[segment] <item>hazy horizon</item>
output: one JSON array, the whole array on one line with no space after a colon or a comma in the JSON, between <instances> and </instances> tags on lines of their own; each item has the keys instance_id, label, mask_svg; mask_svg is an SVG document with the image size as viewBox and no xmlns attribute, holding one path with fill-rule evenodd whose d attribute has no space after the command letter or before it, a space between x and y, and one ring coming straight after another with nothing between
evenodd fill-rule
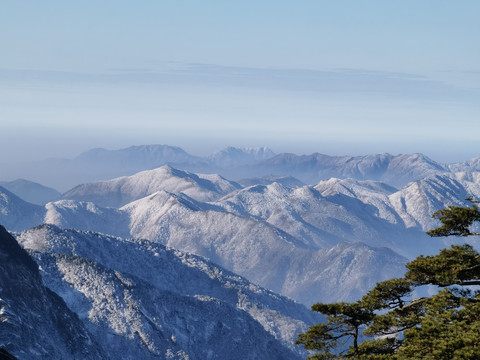
<instances>
[{"instance_id":1,"label":"hazy horizon","mask_svg":"<svg viewBox=\"0 0 480 360\"><path fill-rule=\"evenodd\" d=\"M92 148L116 149L145 144L164 144L181 147L192 154L205 155L228 146L245 147L267 146L277 153L292 152L297 154L360 155L379 153L422 153L436 161L446 163L461 161L480 156L477 138L480 127L480 49L477 45L480 25L475 15L480 9L479 2L469 1L455 4L445 1L386 3L379 0L361 2L296 1L224 3L220 1L169 3L112 1L72 3L50 0L45 2L6 3L0 16L2 56L0 60L0 163L34 161L52 157L71 158Z\"/></svg>"},{"instance_id":2,"label":"hazy horizon","mask_svg":"<svg viewBox=\"0 0 480 360\"><path fill-rule=\"evenodd\" d=\"M279 151L274 147L266 145L254 145L256 144L245 145L237 143L226 143L222 145L212 144L199 144L193 145L185 144L185 147L175 143L134 143L117 146L96 146L85 148L80 148L70 147L69 152L63 151L57 153L54 151L50 154L43 155L38 154L34 157L12 161L7 160L0 163L4 165L36 163L54 159L71 160L91 150L102 149L109 151L123 150L132 147L162 145L180 148L193 156L206 157L229 147L241 149L254 148L267 148L272 151L277 155L287 153L291 153L297 155L311 155L316 153L329 156L353 156L351 157L370 155L389 154L394 156L398 155L413 154L420 153L441 164L447 164L463 162L480 156L462 156L458 154L454 156L448 155L442 158L441 154L417 151L382 151L377 144L368 151L368 146L363 146L357 147L357 151L353 150L348 153L345 149L341 150L338 144L338 151L335 151L335 144L329 144L329 146L320 146L321 150L315 150L315 147L306 146L302 147L293 145L289 147L288 145L283 146L284 150ZM321 151L324 147L328 151ZM352 143L352 150L355 146ZM385 146L391 148L393 146ZM378 146L378 151L375 150ZM1 177L0 180L5 180Z\"/></svg>"}]
</instances>

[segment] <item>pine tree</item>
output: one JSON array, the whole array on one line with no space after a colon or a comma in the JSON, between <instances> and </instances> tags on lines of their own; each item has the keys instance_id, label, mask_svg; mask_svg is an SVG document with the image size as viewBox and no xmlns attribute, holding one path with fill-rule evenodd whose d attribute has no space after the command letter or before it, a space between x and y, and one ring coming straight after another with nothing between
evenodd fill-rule
<instances>
[{"instance_id":1,"label":"pine tree","mask_svg":"<svg viewBox=\"0 0 480 360\"><path fill-rule=\"evenodd\" d=\"M296 344L304 344L305 349L312 350L317 350L318 353L308 358L309 360L324 359L333 359L344 353L348 355L358 356L358 340L360 335L361 327L371 322L373 316L373 312L363 307L362 302L350 303L339 302L341 303L328 304L318 303L312 306L312 310L328 315L327 324L318 324L313 326L305 333L300 334ZM352 342L350 349L346 350L342 349L348 341ZM335 354L330 351L335 349Z\"/></svg>"},{"instance_id":2,"label":"pine tree","mask_svg":"<svg viewBox=\"0 0 480 360\"><path fill-rule=\"evenodd\" d=\"M314 304L311 309L328 315L328 323L312 326L306 333L300 334L297 343L304 344L306 349L320 351L308 359L480 359L480 291L472 290L471 285L480 285L480 254L469 245L454 245L433 256L420 256L406 265L408 271L403 278L388 280L379 283L356 303ZM426 233L433 237L444 236L465 236L480 235L470 229L474 224L480 221L480 210L474 205L470 207L450 207L433 214L443 225ZM435 285L440 289L437 294L427 297L411 299L412 290L422 285ZM345 350L345 339L350 336L354 339L349 348ZM364 340L359 344L360 334Z\"/></svg>"}]
</instances>

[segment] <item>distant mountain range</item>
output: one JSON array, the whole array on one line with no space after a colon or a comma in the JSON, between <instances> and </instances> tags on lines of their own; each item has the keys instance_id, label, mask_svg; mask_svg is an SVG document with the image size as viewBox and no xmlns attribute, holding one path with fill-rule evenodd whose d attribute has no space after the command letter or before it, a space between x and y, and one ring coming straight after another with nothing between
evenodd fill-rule
<instances>
[{"instance_id":1,"label":"distant mountain range","mask_svg":"<svg viewBox=\"0 0 480 360\"><path fill-rule=\"evenodd\" d=\"M204 157L192 155L178 147L163 145L143 145L117 150L95 149L87 151L72 159L52 159L36 162L4 166L4 172L10 178L24 178L64 191L80 184L100 180L107 180L118 177L132 175L141 171L154 169L168 164L176 169L197 173L218 174L230 180L238 181L250 178L261 178L290 176L305 184L314 184L332 177L380 181L397 187L401 187L412 181L420 180L431 175L462 171L480 171L480 158L454 164L440 164L420 154L410 154L400 155L380 154L361 156L330 156L317 153L309 155L298 155L286 153L276 154L268 148L238 148L230 147Z\"/></svg>"},{"instance_id":2,"label":"distant mountain range","mask_svg":"<svg viewBox=\"0 0 480 360\"><path fill-rule=\"evenodd\" d=\"M61 197L61 193L56 190L28 180L22 179L18 179L13 181L0 181L0 187L2 187L13 193L24 200L37 205L43 205L49 202L57 200Z\"/></svg>"},{"instance_id":3,"label":"distant mountain range","mask_svg":"<svg viewBox=\"0 0 480 360\"><path fill-rule=\"evenodd\" d=\"M131 175L141 171L154 169L167 164L181 170L206 173L222 173L218 170L254 164L274 156L273 152L266 148L245 148L241 149L230 147L206 157L200 157L189 154L179 147L163 145L145 145L143 146L133 146L119 150L93 149L81 154L73 159L59 159L55 158L42 161L5 166L4 172L11 177L26 178L64 191L82 183L98 180L107 180L117 177Z\"/></svg>"}]
</instances>

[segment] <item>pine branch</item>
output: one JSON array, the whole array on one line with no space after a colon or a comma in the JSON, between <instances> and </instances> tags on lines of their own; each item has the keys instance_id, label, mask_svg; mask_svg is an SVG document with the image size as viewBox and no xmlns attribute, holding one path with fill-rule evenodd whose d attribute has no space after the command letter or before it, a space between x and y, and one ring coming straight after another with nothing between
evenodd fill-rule
<instances>
[{"instance_id":1,"label":"pine branch","mask_svg":"<svg viewBox=\"0 0 480 360\"><path fill-rule=\"evenodd\" d=\"M420 304L426 301L433 299L433 296L429 296L431 297L423 297L415 299L411 301L407 304L400 308L397 309L400 311L402 311L406 309L415 305Z\"/></svg>"},{"instance_id":2,"label":"pine branch","mask_svg":"<svg viewBox=\"0 0 480 360\"><path fill-rule=\"evenodd\" d=\"M461 281L453 283L443 284L434 284L436 285L443 288L448 287L454 285L465 286L476 285L480 285L480 280L470 280L468 281Z\"/></svg>"}]
</instances>

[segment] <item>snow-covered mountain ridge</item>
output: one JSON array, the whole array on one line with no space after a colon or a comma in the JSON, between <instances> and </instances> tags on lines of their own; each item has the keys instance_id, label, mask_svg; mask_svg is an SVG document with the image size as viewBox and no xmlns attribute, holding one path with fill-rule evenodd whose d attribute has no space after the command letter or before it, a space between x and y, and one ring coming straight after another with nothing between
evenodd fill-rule
<instances>
[{"instance_id":1,"label":"snow-covered mountain ridge","mask_svg":"<svg viewBox=\"0 0 480 360\"><path fill-rule=\"evenodd\" d=\"M131 175L144 170L149 170L166 165L182 170L196 173L217 174L229 179L237 181L254 178L291 176L306 184L314 184L332 177L382 181L394 186L401 187L412 181L419 180L431 175L462 171L480 171L480 158L454 164L441 164L421 154L402 154L398 155L376 154L357 156L333 156L316 153L309 155L299 155L287 153L276 154L268 148L241 148L229 147L206 156L191 155L179 147L164 145L144 145L130 147L118 150L92 149L72 159L50 159L38 162L12 165L3 169L10 178L23 178L35 181L63 191L83 183Z\"/></svg>"},{"instance_id":2,"label":"snow-covered mountain ridge","mask_svg":"<svg viewBox=\"0 0 480 360\"><path fill-rule=\"evenodd\" d=\"M320 182L316 185L291 188L275 183L268 185L257 185L238 189L239 185L213 175L202 176L174 169L168 166L109 181L85 184L82 195L90 200L115 198L120 193L119 199L132 199L146 195L119 208L103 207L94 203L75 200L63 200L47 204L43 212L43 220L31 221L32 226L44 222L68 228L96 231L117 236L142 238L206 257L226 268L242 275L254 282L307 304L317 301L354 299L360 292L369 289L360 284L373 284L390 276L402 276L405 260L397 255L387 255L382 248L387 248L411 258L421 253L432 253L444 245L442 241L432 241L423 233L436 225L431 215L434 211L452 204L460 204L467 194L479 196L479 174L465 173L438 175L412 183L399 190L383 183L334 178ZM340 283L328 292L319 284L326 280L326 273L314 280L303 277L309 266L319 267L317 259L322 259L340 268L350 265L327 258L324 251L344 242L363 242L368 250L384 254L384 259L397 256L390 271L381 256L368 257L379 264L368 263L371 268L378 266L380 270L375 272L361 271L364 280ZM190 191L195 199L182 192L169 192L161 188ZM197 200L203 197L214 199L208 202Z\"/></svg>"},{"instance_id":3,"label":"snow-covered mountain ridge","mask_svg":"<svg viewBox=\"0 0 480 360\"><path fill-rule=\"evenodd\" d=\"M316 153L311 155L279 154L272 158L253 166L249 171L260 172L282 175L291 175L308 184L314 184L333 177L342 178L351 178L359 180L371 180L380 181L395 186L402 186L412 181L421 179L436 174L448 172L447 168L421 154L398 155L380 154L361 156L332 156Z\"/></svg>"},{"instance_id":4,"label":"snow-covered mountain ridge","mask_svg":"<svg viewBox=\"0 0 480 360\"><path fill-rule=\"evenodd\" d=\"M166 194L151 196L157 191L184 195L175 197L175 202L190 203L188 212L196 209L217 214L219 219L226 216L222 212L267 223L292 237L281 235L296 247L307 247L318 249L332 246L341 241L361 241L376 247L386 246L409 256L417 256L418 252L398 242L408 233L408 238L416 237L425 239L424 232L437 225L431 217L432 213L449 205L462 204L468 195L480 196L479 174L474 172L446 173L429 177L409 184L399 190L387 184L368 180L341 179L333 178L319 182L314 186L305 186L293 188L275 183L268 185L255 185L243 188L221 177L210 175L198 175L173 169L169 167L162 168L104 182L86 184L64 194L65 198L90 201L106 205L104 200L120 196L137 201L125 205L120 211L128 211L130 220L130 235L160 240L158 229L169 219L175 222L181 221L179 217L167 215L175 208L167 205ZM215 178L210 182L200 183L197 179L204 177ZM118 182L132 185L120 188ZM142 200L141 196L150 196L148 201ZM174 172L180 172L182 177L176 176ZM177 209L180 215L187 213ZM114 234L123 236L124 232ZM125 203L118 200L118 205Z\"/></svg>"},{"instance_id":5,"label":"snow-covered mountain ridge","mask_svg":"<svg viewBox=\"0 0 480 360\"><path fill-rule=\"evenodd\" d=\"M76 312L85 325L97 338L110 357L156 359L169 353L181 354L175 358L205 359L222 357L255 359L260 358L274 358L283 359L298 358L302 350L293 344L297 334L323 318L301 305L250 283L245 279L227 271L202 258L164 247L146 240L123 239L93 233L73 230L63 230L51 225L45 225L22 232L16 238L28 250L39 264L44 282L51 289L63 297L69 307ZM116 334L113 338L105 337L108 332Z\"/></svg>"},{"instance_id":6,"label":"snow-covered mountain ridge","mask_svg":"<svg viewBox=\"0 0 480 360\"><path fill-rule=\"evenodd\" d=\"M119 207L131 202L152 194L158 191L162 190L174 193L183 193L191 197L201 201L211 201L242 187L215 174L196 174L172 168L171 166L166 165L156 169L143 171L131 176L127 176L111 180L96 182L80 185L63 194L62 198L84 201L90 201L102 206Z\"/></svg>"}]
</instances>

